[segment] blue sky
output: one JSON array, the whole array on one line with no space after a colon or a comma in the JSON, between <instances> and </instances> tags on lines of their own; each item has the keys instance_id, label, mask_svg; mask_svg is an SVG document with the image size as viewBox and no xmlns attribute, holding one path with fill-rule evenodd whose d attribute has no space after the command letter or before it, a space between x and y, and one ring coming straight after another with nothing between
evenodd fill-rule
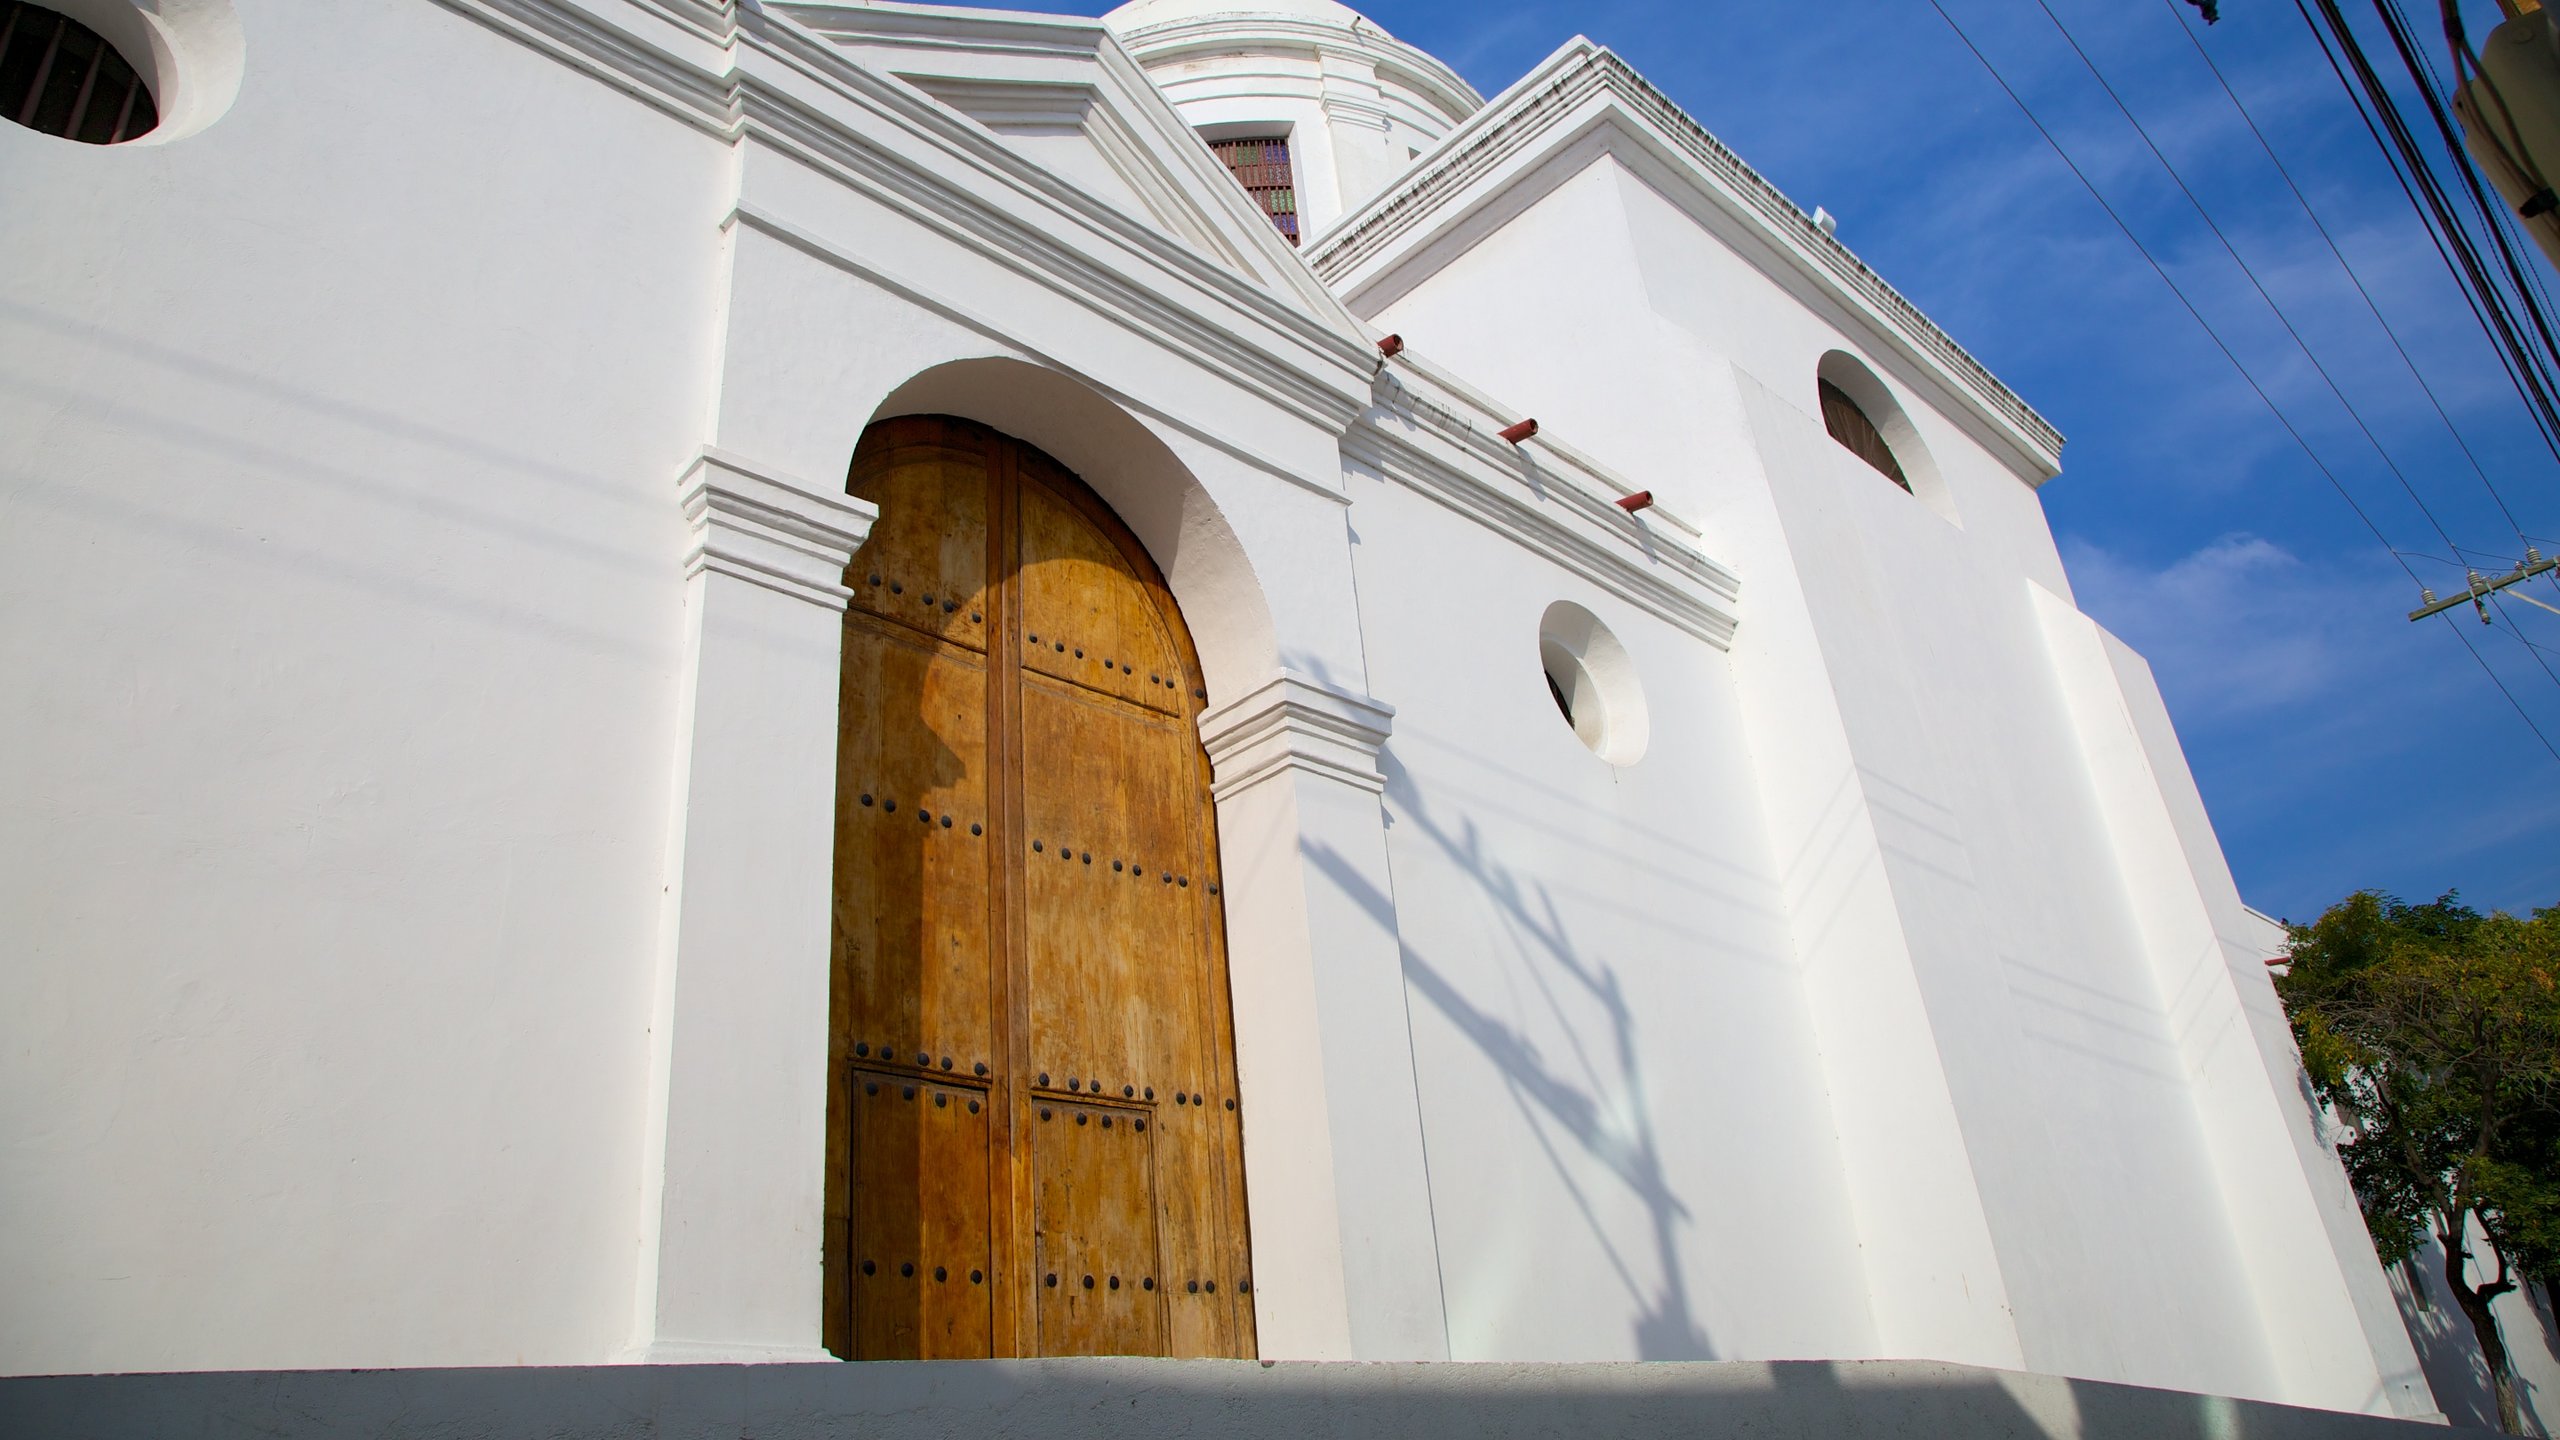
<instances>
[{"instance_id":1,"label":"blue sky","mask_svg":"<svg viewBox=\"0 0 2560 1440\"><path fill-rule=\"evenodd\" d=\"M1794 198L1838 215L1841 237L2066 433L2065 473L2042 493L2083 607L2152 660L2244 896L2270 913L2302 920L2356 887L2426 898L2455 887L2481 908L2560 904L2560 769L2444 622L2407 623L2415 587L1926 0L1777 5L1623 0L1471 5L1378 0L1364 9L1387 30L1447 61L1490 97L1578 31L1614 49ZM2170 0L2047 0L2181 172L2455 543L2512 558L2521 544L2435 410L2194 49ZM2222 0L2223 21L2198 36L2318 211L2524 531L2560 551L2560 476L2410 208L2289 2ZM2443 591L2461 583L2443 541L2034 0L1942 0L2189 293L2416 572ZM2494 628L2460 621L2481 655L2560 744L2560 616L2512 603ZM1036 0L1028 8L1095 14L1107 6ZM2466 4L2477 36L2497 21L2493 6ZM2548 578L2532 592L2560 605Z\"/></svg>"}]
</instances>

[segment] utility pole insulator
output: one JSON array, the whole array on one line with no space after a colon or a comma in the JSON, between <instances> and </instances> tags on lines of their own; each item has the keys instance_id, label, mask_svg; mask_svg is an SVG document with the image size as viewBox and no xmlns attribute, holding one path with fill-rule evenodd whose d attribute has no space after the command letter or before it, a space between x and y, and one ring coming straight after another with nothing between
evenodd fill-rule
<instances>
[{"instance_id":1,"label":"utility pole insulator","mask_svg":"<svg viewBox=\"0 0 2560 1440\"><path fill-rule=\"evenodd\" d=\"M2525 559L2512 571L2496 577L2483 577L2476 570L2467 572L2468 586L2463 592L2439 599L2431 590L2421 586L2422 605L2407 615L2412 622L2429 617L2464 603L2471 603L2485 624L2490 620L2485 604L2486 598L2530 578L2551 572L2560 561L2544 557L2536 549L2528 548Z\"/></svg>"}]
</instances>

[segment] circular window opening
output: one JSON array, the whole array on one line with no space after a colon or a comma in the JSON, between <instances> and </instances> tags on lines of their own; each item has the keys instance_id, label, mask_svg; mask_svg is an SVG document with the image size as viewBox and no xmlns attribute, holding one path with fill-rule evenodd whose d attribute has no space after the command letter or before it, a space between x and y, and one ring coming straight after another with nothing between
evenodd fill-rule
<instances>
[{"instance_id":1,"label":"circular window opening","mask_svg":"<svg viewBox=\"0 0 2560 1440\"><path fill-rule=\"evenodd\" d=\"M1547 609L1540 623L1539 656L1550 698L1574 734L1592 751L1614 766L1631 765L1643 756L1649 739L1648 714L1632 660L1614 634L1591 612L1571 602L1558 601Z\"/></svg>"},{"instance_id":2,"label":"circular window opening","mask_svg":"<svg viewBox=\"0 0 2560 1440\"><path fill-rule=\"evenodd\" d=\"M17 0L0 0L0 114L17 124L54 136L92 144L114 144L140 137L159 126L159 114L154 91L131 61L95 29L60 11Z\"/></svg>"}]
</instances>

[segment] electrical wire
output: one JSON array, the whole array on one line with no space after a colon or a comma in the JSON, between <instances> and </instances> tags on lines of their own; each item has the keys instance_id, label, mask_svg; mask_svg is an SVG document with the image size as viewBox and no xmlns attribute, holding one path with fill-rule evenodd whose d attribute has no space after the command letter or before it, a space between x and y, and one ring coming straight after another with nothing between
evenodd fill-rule
<instances>
[{"instance_id":1,"label":"electrical wire","mask_svg":"<svg viewBox=\"0 0 2560 1440\"><path fill-rule=\"evenodd\" d=\"M1928 0L1934 10L2045 141L2167 286L2324 478L2415 585L2420 583L2414 570L2259 383L2192 301L2029 105L1939 0ZM2448 626L2546 751L2560 763L2560 750L2459 627ZM2334 0L2319 0L2326 9Z\"/></svg>"},{"instance_id":2,"label":"electrical wire","mask_svg":"<svg viewBox=\"0 0 2560 1440\"><path fill-rule=\"evenodd\" d=\"M2484 196L2480 180L2466 158L2457 126L2438 97L2432 64L2410 35L2408 23L2394 0L2375 0L2376 10L2414 82L2462 184L2461 192L2482 220L2523 311L2542 347L2533 357L2543 362L2560 353L2560 341L2555 341L2548 316L2535 300L2535 290L2502 227L2488 218L2494 208ZM2321 0L2324 9L2334 9L2333 0Z\"/></svg>"},{"instance_id":3,"label":"electrical wire","mask_svg":"<svg viewBox=\"0 0 2560 1440\"><path fill-rule=\"evenodd\" d=\"M2467 56L2480 86L2496 107L2509 135L2522 134L2504 96L2469 41L2455 0L2440 0L2440 12L2449 53L2452 82L2445 93L2458 97L2467 84L2463 63ZM2521 154L2510 150L2496 125L2489 124L2483 111L2472 130L2516 170L2537 193L2550 187L2528 151ZM2523 218L2507 205L2489 207L2512 242L2528 242L2519 222ZM2544 311L2553 310L2553 303L2539 266L2527 265L2524 270ZM2428 68L2429 81L2438 83L2430 61Z\"/></svg>"},{"instance_id":4,"label":"electrical wire","mask_svg":"<svg viewBox=\"0 0 2560 1440\"><path fill-rule=\"evenodd\" d=\"M2332 0L2317 0L2328 27L2313 18L2303 0L2295 0L2297 11L2386 162L2514 387L2556 457L2560 457L2560 407L2498 298L2498 292L2381 81ZM2337 48L2332 50L2331 31L2338 35Z\"/></svg>"},{"instance_id":5,"label":"electrical wire","mask_svg":"<svg viewBox=\"0 0 2560 1440\"><path fill-rule=\"evenodd\" d=\"M2495 670L2480 653L2469 637L2448 613L2444 616L2451 631L2460 641L2546 750L2556 761L2560 761L2560 748L2547 736Z\"/></svg>"},{"instance_id":6,"label":"electrical wire","mask_svg":"<svg viewBox=\"0 0 2560 1440\"><path fill-rule=\"evenodd\" d=\"M2329 0L2322 0L2322 8L2339 35L2339 45L2356 63L2378 111L2383 112L2410 165L2419 175L2422 187L2430 191L2445 237L2463 254L2481 299L2497 317L2506 344L2514 348L2514 361L2531 374L2556 354L2547 314L2553 308L2537 267L2519 262L2517 255L2525 239L2504 205L2490 201L2475 169L2471 164L2439 93L2448 93L2444 79L2437 74L2426 49L2411 39L2413 28L2396 0L2375 0L2375 7L2428 111L2454 169L2461 175L2461 192L2474 222L2488 235L2518 303L2544 347L2538 352L2523 344L2522 328L2506 310L2506 295L2490 281L2486 265L2479 262L2468 235L2452 217L2451 206L2445 203L2430 168L2422 162L2386 90L2378 84L2362 57L2355 37ZM2486 601L2506 623L2502 628L2525 647L2529 657L2555 685L2560 685L2560 675L2545 657L2554 652L2530 640L2503 602L2492 594ZM2445 3L2441 9L2455 87L2463 83L2463 60L2469 49L2455 4ZM2469 640L2467 632L2456 626L2467 647L2548 749L2552 744L2524 713L2522 705ZM2518 172L2531 177L2529 183L2542 184L2538 174L2530 166L2518 165ZM2466 552L2516 564L2514 557L2474 550ZM2470 57L2474 68L2482 71L2483 88L2492 88L2474 52ZM2516 525L2516 533L2530 551L2535 542ZM2504 99L2493 92L2492 97L2504 111ZM2535 375L2548 387L2548 373ZM2327 39L2321 36L2324 57L2328 52ZM2360 101L2357 106L2361 116L2364 108ZM2352 99L2355 87L2347 86ZM2512 130L2512 115L2506 117ZM2481 618L2489 618L2485 607Z\"/></svg>"},{"instance_id":7,"label":"electrical wire","mask_svg":"<svg viewBox=\"0 0 2560 1440\"><path fill-rule=\"evenodd\" d=\"M2503 627L2506 633L2519 641L2543 671L2556 685L2560 685L2560 672L2554 672L2548 660L2544 659L2544 647L2537 645L2522 633L2515 623L2513 617L2497 595L2493 593L2489 598L2492 606L2505 623Z\"/></svg>"},{"instance_id":8,"label":"electrical wire","mask_svg":"<svg viewBox=\"0 0 2560 1440\"><path fill-rule=\"evenodd\" d=\"M2218 332L2048 128L1938 0L1928 2L2127 238L2344 502L2414 583L2420 583L2398 550L2299 431Z\"/></svg>"},{"instance_id":9,"label":"electrical wire","mask_svg":"<svg viewBox=\"0 0 2560 1440\"><path fill-rule=\"evenodd\" d=\"M2403 60L2463 186L2460 191L2481 228L2489 233L2527 314L2543 340L2548 355L2560 355L2560 340L2555 340L2548 318L2551 302L2533 266L2515 259L2510 228L2503 223L2507 207L2484 186L2467 152L2450 97L2457 94L2462 75L2457 64L2452 87L2437 71L2430 48L2415 38L2415 29L2397 0L2374 0L2375 7ZM2447 32L2449 47L2460 44L2456 32Z\"/></svg>"},{"instance_id":10,"label":"electrical wire","mask_svg":"<svg viewBox=\"0 0 2560 1440\"><path fill-rule=\"evenodd\" d=\"M2196 34L2178 0L2163 0L2184 36L2242 120L2344 272L2474 472L2512 528L2521 535L2520 523L2439 397L2370 292L2362 278L2229 81ZM2560 461L2560 445L2553 445L2554 459ZM2545 433L2546 444L2554 438Z\"/></svg>"},{"instance_id":11,"label":"electrical wire","mask_svg":"<svg viewBox=\"0 0 2560 1440\"><path fill-rule=\"evenodd\" d=\"M2173 163L2046 0L2036 0L2041 11L2133 129L2209 231L2240 270L2381 459L2386 468L2449 550L2457 549L2451 535L2398 466L2380 440L2249 263L2241 255Z\"/></svg>"}]
</instances>

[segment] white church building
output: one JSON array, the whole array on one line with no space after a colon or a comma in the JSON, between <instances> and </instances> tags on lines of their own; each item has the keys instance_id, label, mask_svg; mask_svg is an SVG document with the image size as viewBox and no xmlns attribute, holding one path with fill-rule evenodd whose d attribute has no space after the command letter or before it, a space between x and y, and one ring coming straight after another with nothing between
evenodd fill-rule
<instances>
[{"instance_id":1,"label":"white church building","mask_svg":"<svg viewBox=\"0 0 2560 1440\"><path fill-rule=\"evenodd\" d=\"M2345 1181L2310 1112L2264 961L2282 938L2239 897L2146 663L2078 610L2037 493L2060 472L2061 436L1831 234L1608 50L1577 37L1495 97L1333 0L1138 0L1098 20L921 5L728 0L8 0L0 27L0 833L0 1375L1127 1354L1339 1361L1915 1361L2409 1418L2435 1409Z\"/></svg>"}]
</instances>

